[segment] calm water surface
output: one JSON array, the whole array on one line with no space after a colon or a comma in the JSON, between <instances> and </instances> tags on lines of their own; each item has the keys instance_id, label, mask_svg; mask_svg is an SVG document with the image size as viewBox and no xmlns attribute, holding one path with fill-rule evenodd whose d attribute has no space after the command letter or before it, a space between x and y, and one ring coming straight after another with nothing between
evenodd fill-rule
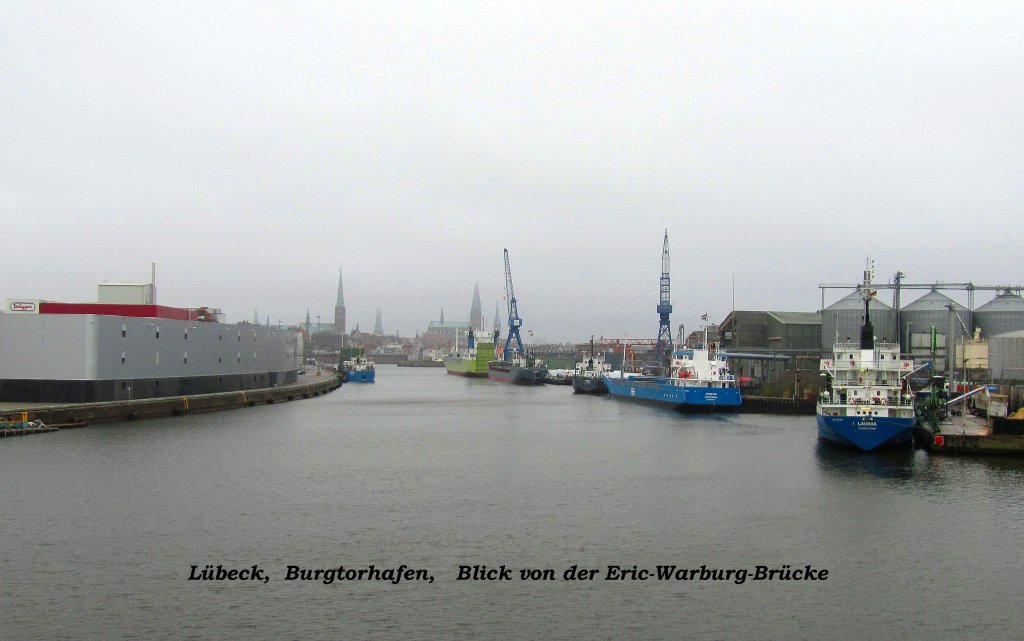
<instances>
[{"instance_id":1,"label":"calm water surface","mask_svg":"<svg viewBox=\"0 0 1024 641\"><path fill-rule=\"evenodd\" d=\"M1 639L801 639L943 639L1018 638L1023 628L1024 463L1007 459L930 457L921 451L859 456L817 444L813 418L747 415L692 417L603 398L574 396L568 387L524 388L447 376L443 370L380 367L375 385L351 385L316 399L214 414L88 428L0 441ZM604 581L609 565L652 570L658 565L750 570L746 581ZM407 581L285 581L287 568L378 568L428 569L434 583ZM189 581L190 566L264 567L270 582ZM786 566L828 569L827 581L753 581L755 566ZM460 564L512 568L513 581L457 581ZM562 572L573 565L600 570L593 581L563 581ZM522 568L555 569L556 581L520 581Z\"/></svg>"}]
</instances>

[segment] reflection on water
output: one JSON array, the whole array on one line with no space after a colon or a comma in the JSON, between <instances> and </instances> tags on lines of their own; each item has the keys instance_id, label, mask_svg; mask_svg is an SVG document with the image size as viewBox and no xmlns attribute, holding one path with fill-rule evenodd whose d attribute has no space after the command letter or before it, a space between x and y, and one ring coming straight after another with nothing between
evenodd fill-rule
<instances>
[{"instance_id":1,"label":"reflection on water","mask_svg":"<svg viewBox=\"0 0 1024 641\"><path fill-rule=\"evenodd\" d=\"M946 458L908 449L861 454L817 443L814 418L741 414L691 415L610 399L572 394L571 387L519 387L447 376L442 370L380 366L374 385L349 385L317 399L218 413L82 429L0 441L0 474L4 482L0 598L6 604L0 638L178 638L480 639L879 638L933 639L1012 638L1023 628L1020 531L1024 520L1024 472L1020 461L995 458ZM459 564L566 569L670 565L725 568L811 564L831 570L827 583L579 581L475 583L455 580ZM428 567L437 577L430 586L363 583L299 584L282 580L287 564L326 568L372 564ZM187 582L191 563L263 564L275 578L264 586Z\"/></svg>"},{"instance_id":2,"label":"reflection on water","mask_svg":"<svg viewBox=\"0 0 1024 641\"><path fill-rule=\"evenodd\" d=\"M914 450L910 446L865 452L849 448L843 448L819 441L813 450L821 473L827 476L836 477L851 475L866 475L885 480L907 480L922 472L922 466L927 468L927 461L921 461L922 457L928 459L924 452Z\"/></svg>"}]
</instances>

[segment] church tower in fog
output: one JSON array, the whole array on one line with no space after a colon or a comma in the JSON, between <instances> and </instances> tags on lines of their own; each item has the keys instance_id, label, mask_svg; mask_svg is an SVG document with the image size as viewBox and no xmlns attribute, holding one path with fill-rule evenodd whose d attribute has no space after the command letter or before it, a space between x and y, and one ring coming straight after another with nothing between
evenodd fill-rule
<instances>
[{"instance_id":1,"label":"church tower in fog","mask_svg":"<svg viewBox=\"0 0 1024 641\"><path fill-rule=\"evenodd\" d=\"M346 311L344 298L342 274L339 268L339 278L336 305L335 308L334 329L336 333L343 336L346 332Z\"/></svg>"}]
</instances>

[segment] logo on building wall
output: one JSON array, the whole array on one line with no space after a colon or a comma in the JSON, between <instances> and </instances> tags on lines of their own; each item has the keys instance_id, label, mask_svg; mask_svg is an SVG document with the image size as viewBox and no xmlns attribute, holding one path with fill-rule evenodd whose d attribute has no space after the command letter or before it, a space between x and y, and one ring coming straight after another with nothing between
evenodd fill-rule
<instances>
[{"instance_id":1,"label":"logo on building wall","mask_svg":"<svg viewBox=\"0 0 1024 641\"><path fill-rule=\"evenodd\" d=\"M23 313L38 313L38 304L33 301L8 301L8 309L10 312Z\"/></svg>"}]
</instances>

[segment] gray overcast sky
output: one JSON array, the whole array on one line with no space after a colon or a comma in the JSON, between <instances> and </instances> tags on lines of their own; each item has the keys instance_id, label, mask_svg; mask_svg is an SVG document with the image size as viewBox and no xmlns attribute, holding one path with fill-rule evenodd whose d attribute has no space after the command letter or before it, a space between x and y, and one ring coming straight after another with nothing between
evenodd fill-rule
<instances>
[{"instance_id":1,"label":"gray overcast sky","mask_svg":"<svg viewBox=\"0 0 1024 641\"><path fill-rule=\"evenodd\" d=\"M734 274L736 308L814 311L820 304L819 282L857 282L867 255L874 257L880 282L902 269L912 282L967 281L990 285L1024 282L1020 215L1024 192L1024 3L1016 2L351 2L57 2L8 0L0 4L0 209L5 254L0 296L94 301L97 282L146 280L155 261L161 304L220 306L233 322L259 316L294 324L309 311L331 320L339 268L343 270L349 325L371 330L379 306L386 330L411 336L444 310L446 319L467 319L474 284L479 282L488 318L504 289L503 247L508 247L520 314L535 337L556 340L656 335L662 236L669 229L674 323L694 329L705 311L717 322L732 308Z\"/></svg>"}]
</instances>

